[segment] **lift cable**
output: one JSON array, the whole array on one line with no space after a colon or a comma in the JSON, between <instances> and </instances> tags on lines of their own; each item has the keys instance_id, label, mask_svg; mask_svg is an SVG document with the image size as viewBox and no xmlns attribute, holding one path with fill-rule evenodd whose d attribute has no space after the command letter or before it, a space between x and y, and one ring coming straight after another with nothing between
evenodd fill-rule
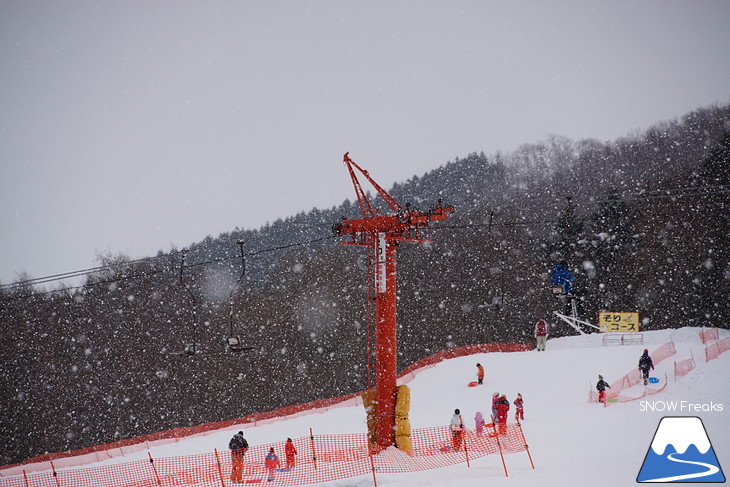
<instances>
[{"instance_id":1,"label":"lift cable","mask_svg":"<svg viewBox=\"0 0 730 487\"><path fill-rule=\"evenodd\" d=\"M617 192L618 197L614 198L603 195L601 199L592 200L592 203L613 203L665 198L678 198L682 197L726 194L730 193L730 185L715 185L713 186L698 186L642 191L634 193L627 193ZM10 291L28 286L64 280L89 275L100 272L171 257L177 253L168 253L152 257L148 257L57 274L37 278L33 278L9 284L0 284L0 291ZM461 229L487 227L554 224L559 221L553 219L503 222L492 222L490 217L489 223L477 223L446 225L439 226L439 229ZM251 256L307 245L336 238L336 236L325 236L305 241L270 247L245 254ZM66 288L68 290L78 289L92 285L102 285L118 281L122 279L133 279L157 274L164 271L158 270L132 275L118 276L107 280ZM225 262L238 258L236 256L211 259L187 265L191 268ZM34 293L35 295L50 294L58 290ZM577 220L586 221L592 217L585 217Z\"/></svg>"},{"instance_id":2,"label":"lift cable","mask_svg":"<svg viewBox=\"0 0 730 487\"><path fill-rule=\"evenodd\" d=\"M94 274L99 272L112 270L154 260L167 258L175 256L177 252L152 257L144 258L96 267L38 278L30 279L9 284L0 284L0 291L10 291L28 286L57 281ZM165 270L153 270L139 273L112 277L108 279L103 279L96 282L83 284L60 289L64 292L88 287L108 284L122 280L129 280L141 278L166 272ZM334 240L337 236L326 236L305 241L271 247L251 252L245 255L253 256L312 244L327 240ZM240 258L240 256L234 256L211 259L187 265L188 268L204 266L221 263ZM56 293L59 289L41 292L34 292L33 295L40 295Z\"/></svg>"}]
</instances>

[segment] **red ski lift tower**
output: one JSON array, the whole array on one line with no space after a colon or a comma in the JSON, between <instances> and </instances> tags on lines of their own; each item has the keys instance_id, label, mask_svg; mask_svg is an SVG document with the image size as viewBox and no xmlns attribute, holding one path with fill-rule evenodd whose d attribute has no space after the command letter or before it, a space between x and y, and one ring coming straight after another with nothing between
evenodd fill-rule
<instances>
[{"instance_id":1,"label":"red ski lift tower","mask_svg":"<svg viewBox=\"0 0 730 487\"><path fill-rule=\"evenodd\" d=\"M348 151L343 158L352 180L363 218L348 220L344 216L342 222L333 225L333 234L338 235L349 235L352 239L340 244L366 247L368 251L368 349L367 353L368 389L372 387L372 369L374 365L376 409L375 443L385 448L394 444L397 364L396 289L396 249L401 242L422 243L431 242L423 235L429 233L431 222L446 220L453 208L442 206L440 199L438 205L426 211L411 209L409 205L404 208L369 176L368 172L364 170L350 158ZM355 169L367 179L393 212L389 215L383 215L371 205L357 177ZM375 304L374 363L372 363L373 314L371 308Z\"/></svg>"}]
</instances>

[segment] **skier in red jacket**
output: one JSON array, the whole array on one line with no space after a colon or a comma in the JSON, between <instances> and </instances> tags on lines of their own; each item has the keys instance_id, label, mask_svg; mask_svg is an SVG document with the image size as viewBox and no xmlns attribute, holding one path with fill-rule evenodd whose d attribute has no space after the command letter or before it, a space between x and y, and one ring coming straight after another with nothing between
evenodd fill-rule
<instances>
[{"instance_id":1,"label":"skier in red jacket","mask_svg":"<svg viewBox=\"0 0 730 487\"><path fill-rule=\"evenodd\" d=\"M522 397L520 393L518 393L516 398L513 402L516 408L515 413L515 420L518 421L521 419L524 420L524 405L523 407L524 402Z\"/></svg>"},{"instance_id":2,"label":"skier in red jacket","mask_svg":"<svg viewBox=\"0 0 730 487\"><path fill-rule=\"evenodd\" d=\"M294 467L295 459L296 454L297 456L297 451L295 447L291 438L287 438L285 445L286 469L290 469Z\"/></svg>"},{"instance_id":3,"label":"skier in red jacket","mask_svg":"<svg viewBox=\"0 0 730 487\"><path fill-rule=\"evenodd\" d=\"M497 414L496 421L499 434L505 434L506 432L507 420L508 412L510 408L510 404L503 393L495 403L495 407Z\"/></svg>"}]
</instances>

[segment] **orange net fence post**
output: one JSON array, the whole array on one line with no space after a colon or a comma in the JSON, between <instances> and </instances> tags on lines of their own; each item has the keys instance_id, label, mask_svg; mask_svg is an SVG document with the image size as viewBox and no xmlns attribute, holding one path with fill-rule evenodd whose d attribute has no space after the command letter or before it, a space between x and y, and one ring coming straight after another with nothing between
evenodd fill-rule
<instances>
[{"instance_id":1,"label":"orange net fence post","mask_svg":"<svg viewBox=\"0 0 730 487\"><path fill-rule=\"evenodd\" d=\"M730 350L730 337L727 337L723 339L718 341L717 344L721 354L729 350Z\"/></svg>"},{"instance_id":2,"label":"orange net fence post","mask_svg":"<svg viewBox=\"0 0 730 487\"><path fill-rule=\"evenodd\" d=\"M505 461L501 444L499 438L499 434L494 416L490 415L492 421L491 425L494 430L495 431L491 434L489 436L494 438L496 442L501 459L504 471L506 477L508 477L508 472Z\"/></svg>"},{"instance_id":3,"label":"orange net fence post","mask_svg":"<svg viewBox=\"0 0 730 487\"><path fill-rule=\"evenodd\" d=\"M57 487L60 487L60 480L58 476L58 472L56 471L54 463L51 461L50 463L52 468L53 476Z\"/></svg>"},{"instance_id":4,"label":"orange net fence post","mask_svg":"<svg viewBox=\"0 0 730 487\"><path fill-rule=\"evenodd\" d=\"M687 359L678 362L674 361L674 369L675 383L677 378L683 376L687 374L691 371L695 369L695 363L694 359L693 354L690 349L691 357Z\"/></svg>"},{"instance_id":5,"label":"orange net fence post","mask_svg":"<svg viewBox=\"0 0 730 487\"><path fill-rule=\"evenodd\" d=\"M718 342L714 342L706 345L705 352L705 356L706 362L716 359L721 354Z\"/></svg>"},{"instance_id":6,"label":"orange net fence post","mask_svg":"<svg viewBox=\"0 0 730 487\"><path fill-rule=\"evenodd\" d=\"M700 339L702 344L705 344L711 341L715 341L719 340L719 329L715 327L713 328L709 328L706 332L703 328L699 333Z\"/></svg>"},{"instance_id":7,"label":"orange net fence post","mask_svg":"<svg viewBox=\"0 0 730 487\"><path fill-rule=\"evenodd\" d=\"M470 468L469 454L468 451L466 437L468 436L464 433L467 431L463 430L462 431L462 439L465 456L467 467L468 468Z\"/></svg>"},{"instance_id":8,"label":"orange net fence post","mask_svg":"<svg viewBox=\"0 0 730 487\"><path fill-rule=\"evenodd\" d=\"M152 457L150 452L148 452L149 461L155 476L155 478L159 487L163 487L162 486L156 467L154 463L154 459Z\"/></svg>"},{"instance_id":9,"label":"orange net fence post","mask_svg":"<svg viewBox=\"0 0 730 487\"><path fill-rule=\"evenodd\" d=\"M218 468L218 472L220 477L221 485L223 487L225 487L224 477L219 453L217 449L213 450L215 451L216 463Z\"/></svg>"},{"instance_id":10,"label":"orange net fence post","mask_svg":"<svg viewBox=\"0 0 730 487\"><path fill-rule=\"evenodd\" d=\"M521 427L521 422L520 424L519 419L516 423L523 441L525 450L527 453L531 466L534 471L535 468L534 463L525 438L524 433Z\"/></svg>"},{"instance_id":11,"label":"orange net fence post","mask_svg":"<svg viewBox=\"0 0 730 487\"><path fill-rule=\"evenodd\" d=\"M723 353L730 350L730 336L723 339L716 341L709 345L706 344L705 354L706 356L706 361L708 362L718 357Z\"/></svg>"},{"instance_id":12,"label":"orange net fence post","mask_svg":"<svg viewBox=\"0 0 730 487\"><path fill-rule=\"evenodd\" d=\"M372 448L368 448L369 453L369 457L371 468L373 479L373 481L374 487L377 487L377 482L375 464L374 464Z\"/></svg>"},{"instance_id":13,"label":"orange net fence post","mask_svg":"<svg viewBox=\"0 0 730 487\"><path fill-rule=\"evenodd\" d=\"M313 467L316 471L317 467L317 459L315 447L313 431L312 428L309 429L310 433L310 437L309 435L312 455L312 457L311 455Z\"/></svg>"}]
</instances>

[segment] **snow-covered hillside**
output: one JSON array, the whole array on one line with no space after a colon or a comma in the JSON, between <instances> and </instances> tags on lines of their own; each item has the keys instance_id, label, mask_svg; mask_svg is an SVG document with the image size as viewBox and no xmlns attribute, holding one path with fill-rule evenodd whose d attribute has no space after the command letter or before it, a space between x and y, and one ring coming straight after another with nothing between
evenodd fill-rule
<instances>
[{"instance_id":1,"label":"snow-covered hillside","mask_svg":"<svg viewBox=\"0 0 730 487\"><path fill-rule=\"evenodd\" d=\"M450 359L419 371L408 381L411 388L411 421L414 428L447 424L455 407L460 409L468 427L472 428L475 412L489 413L492 392L504 393L511 403L519 392L525 400L524 431L535 466L534 471L525 452L505 456L509 477L505 477L499 455L491 455L466 464L418 473L378 475L378 485L407 486L482 486L486 484L524 487L536 485L570 487L590 485L594 487L634 484L661 417L667 416L696 416L701 418L721 466L730 468L730 398L730 352L705 364L704 346L699 341L699 328L683 328L644 333L644 345L601 346L601 334L549 339L546 351L480 354ZM148 452L155 458L225 450L232 434L242 428L250 444L278 442L286 438L307 436L311 427L316 434L365 432L366 428L363 406L355 405L302 414L292 418L254 426L237 426L192 437L173 443L162 444L106 462L124 462L147 458ZM635 401L611 404L607 407L587 401L599 373L610 383L635 368L644 347L651 351L671 340L675 343L677 354L659 363L652 375L664 382L666 373L669 382L663 392ZM697 368L685 376L674 379L673 364L693 355ZM329 486L372 486L372 476L332 481ZM486 367L485 385L471 388L466 385L475 375L477 361ZM643 385L622 393L641 396ZM658 411L671 404L676 404L676 411ZM729 332L720 330L720 338L728 337ZM0 471L3 476L12 473Z\"/></svg>"}]
</instances>

